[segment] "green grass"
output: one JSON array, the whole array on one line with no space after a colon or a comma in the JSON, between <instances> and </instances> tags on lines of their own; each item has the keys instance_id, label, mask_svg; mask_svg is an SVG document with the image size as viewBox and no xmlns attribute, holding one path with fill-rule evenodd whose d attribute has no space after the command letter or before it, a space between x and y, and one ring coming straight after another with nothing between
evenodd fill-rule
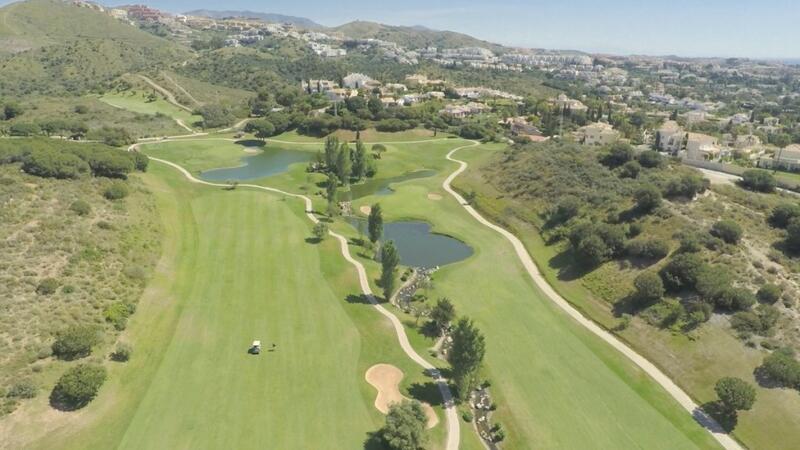
<instances>
[{"instance_id":1,"label":"green grass","mask_svg":"<svg viewBox=\"0 0 800 450\"><path fill-rule=\"evenodd\" d=\"M126 91L117 93L107 93L100 97L99 100L114 107L142 114L155 115L159 114L167 116L177 120L182 120L188 127L194 127L196 122L202 122L202 117L191 113L168 102L158 95L155 101L148 101L146 97L147 94L135 91Z\"/></svg>"},{"instance_id":2,"label":"green grass","mask_svg":"<svg viewBox=\"0 0 800 450\"><path fill-rule=\"evenodd\" d=\"M442 142L408 145L392 144L379 163L378 177L388 178L416 169L425 168L440 171L434 178L412 180L394 185L395 195L362 198L353 208L380 200L388 220L418 218L432 223L435 230L462 239L475 249L475 254L467 260L444 268L436 274L432 296L447 296L455 302L460 313L474 318L486 335L488 343L487 374L493 381L493 392L500 406L495 416L509 431L508 445L512 448L533 444L544 447L663 448L716 448L716 442L659 387L626 359L575 324L546 299L523 272L509 244L498 235L480 226L450 196L436 202L426 198L429 192L443 193L440 187L442 179L456 167L443 158L448 150L466 143L460 140L447 140ZM196 152L172 147L163 152L154 146L146 150L151 154L171 157L191 164L191 170L210 169L217 160L208 155L198 161ZM287 187L309 186L305 173L292 172L258 181L266 184ZM374 279L378 273L378 265L359 249L354 247ZM422 355L430 341L412 332L411 341ZM347 225L337 222L334 228L355 238L355 232ZM324 204L321 196L314 196L318 206Z\"/></svg>"},{"instance_id":3,"label":"green grass","mask_svg":"<svg viewBox=\"0 0 800 450\"><path fill-rule=\"evenodd\" d=\"M35 448L262 448L267 442L276 448L361 448L369 432L379 429L384 417L373 407L376 391L363 380L367 368L379 362L393 363L406 373L402 386L408 397L413 386L428 383L421 371L400 351L390 324L370 306L351 296L358 293L356 272L341 257L337 243L330 239L318 244L305 242L312 230L299 201L243 188L232 191L191 185L173 169L154 162L144 180L155 194L164 224L165 253L123 340L134 344L134 358L127 364L108 363L111 373L98 398L77 416L64 415L49 419L43 398L22 412L24 419L11 428L15 437ZM278 343L278 351L254 357L245 352L252 339ZM432 429L433 448L439 448L444 439L444 426ZM436 397L423 388L417 396L436 404Z\"/></svg>"}]
</instances>

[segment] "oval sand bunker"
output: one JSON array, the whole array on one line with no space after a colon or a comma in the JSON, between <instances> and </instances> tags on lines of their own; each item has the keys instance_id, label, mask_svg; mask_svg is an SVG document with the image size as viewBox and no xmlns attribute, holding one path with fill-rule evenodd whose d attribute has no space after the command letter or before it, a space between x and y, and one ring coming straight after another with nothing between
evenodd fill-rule
<instances>
[{"instance_id":1,"label":"oval sand bunker","mask_svg":"<svg viewBox=\"0 0 800 450\"><path fill-rule=\"evenodd\" d=\"M378 392L374 405L381 413L388 414L389 406L393 403L399 403L409 399L402 395L399 389L399 385L404 375L400 369L390 364L376 364L368 369L365 375L366 381L374 387ZM429 429L435 426L438 422L438 418L433 409L429 404L422 402L421 403L427 417L427 428Z\"/></svg>"}]
</instances>

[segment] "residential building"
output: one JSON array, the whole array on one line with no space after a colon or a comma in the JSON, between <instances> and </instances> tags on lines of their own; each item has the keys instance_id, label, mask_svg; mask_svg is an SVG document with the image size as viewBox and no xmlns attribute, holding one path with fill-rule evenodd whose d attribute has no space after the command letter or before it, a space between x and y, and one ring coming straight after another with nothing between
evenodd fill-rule
<instances>
[{"instance_id":1,"label":"residential building","mask_svg":"<svg viewBox=\"0 0 800 450\"><path fill-rule=\"evenodd\" d=\"M685 136L685 133L681 127L674 121L669 120L665 122L656 132L655 139L655 145L657 150L672 153L676 153L681 150Z\"/></svg>"},{"instance_id":2,"label":"residential building","mask_svg":"<svg viewBox=\"0 0 800 450\"><path fill-rule=\"evenodd\" d=\"M686 138L686 150L688 159L697 160L704 160L715 159L720 155L721 151L717 137L699 133L687 133Z\"/></svg>"},{"instance_id":3,"label":"residential building","mask_svg":"<svg viewBox=\"0 0 800 450\"><path fill-rule=\"evenodd\" d=\"M759 162L759 167L772 168L778 168L791 171L800 171L800 144L793 144L776 151L772 158L762 158Z\"/></svg>"},{"instance_id":4,"label":"residential building","mask_svg":"<svg viewBox=\"0 0 800 450\"><path fill-rule=\"evenodd\" d=\"M737 149L753 148L762 144L761 139L755 135L748 134L746 135L741 135L737 136L733 146Z\"/></svg>"},{"instance_id":5,"label":"residential building","mask_svg":"<svg viewBox=\"0 0 800 450\"><path fill-rule=\"evenodd\" d=\"M612 128L614 127L608 123L598 122L580 128L578 131L578 137L581 143L588 145L606 145L617 141L620 137L620 133Z\"/></svg>"},{"instance_id":6,"label":"residential building","mask_svg":"<svg viewBox=\"0 0 800 450\"><path fill-rule=\"evenodd\" d=\"M380 85L379 82L366 75L359 73L351 73L343 78L343 86L352 89L356 89L376 87Z\"/></svg>"},{"instance_id":7,"label":"residential building","mask_svg":"<svg viewBox=\"0 0 800 450\"><path fill-rule=\"evenodd\" d=\"M556 107L561 108L566 108L573 112L584 112L588 111L588 107L584 105L581 101L573 99L568 98L565 94L560 94L553 102Z\"/></svg>"}]
</instances>

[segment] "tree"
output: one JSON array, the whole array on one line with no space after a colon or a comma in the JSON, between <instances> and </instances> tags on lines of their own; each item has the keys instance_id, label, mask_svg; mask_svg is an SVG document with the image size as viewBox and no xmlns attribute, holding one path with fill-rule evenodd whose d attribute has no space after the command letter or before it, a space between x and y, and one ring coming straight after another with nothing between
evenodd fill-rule
<instances>
[{"instance_id":1,"label":"tree","mask_svg":"<svg viewBox=\"0 0 800 450\"><path fill-rule=\"evenodd\" d=\"M622 178L629 178L633 179L637 178L641 170L641 166L636 160L631 160L622 165L619 172L619 176Z\"/></svg>"},{"instance_id":2,"label":"tree","mask_svg":"<svg viewBox=\"0 0 800 450\"><path fill-rule=\"evenodd\" d=\"M662 269L660 274L666 288L672 291L678 291L682 289L693 288L696 284L698 275L704 266L703 262L698 255L691 253L681 253L674 256Z\"/></svg>"},{"instance_id":3,"label":"tree","mask_svg":"<svg viewBox=\"0 0 800 450\"><path fill-rule=\"evenodd\" d=\"M662 201L662 197L658 188L650 184L645 184L634 192L634 200L636 204L636 209L643 213L648 213L654 210L660 206Z\"/></svg>"},{"instance_id":4,"label":"tree","mask_svg":"<svg viewBox=\"0 0 800 450\"><path fill-rule=\"evenodd\" d=\"M340 146L336 160L336 169L338 177L342 184L347 185L349 181L352 170L352 163L350 155L350 146L344 141Z\"/></svg>"},{"instance_id":5,"label":"tree","mask_svg":"<svg viewBox=\"0 0 800 450\"><path fill-rule=\"evenodd\" d=\"M607 167L614 168L618 167L634 159L634 148L628 144L622 142L618 142L613 144L609 147L607 152L601 159L602 164L606 165Z\"/></svg>"},{"instance_id":6,"label":"tree","mask_svg":"<svg viewBox=\"0 0 800 450\"><path fill-rule=\"evenodd\" d=\"M793 203L782 203L773 209L768 220L770 225L777 228L786 228L791 220L797 217L800 217L800 205Z\"/></svg>"},{"instance_id":7,"label":"tree","mask_svg":"<svg viewBox=\"0 0 800 450\"><path fill-rule=\"evenodd\" d=\"M734 244L738 243L742 235L742 228L737 222L730 220L722 220L715 223L710 230L711 235L717 237L730 244Z\"/></svg>"},{"instance_id":8,"label":"tree","mask_svg":"<svg viewBox=\"0 0 800 450\"><path fill-rule=\"evenodd\" d=\"M742 179L741 183L744 187L755 191L768 193L774 191L777 185L777 182L772 174L764 170L752 169L742 172Z\"/></svg>"},{"instance_id":9,"label":"tree","mask_svg":"<svg viewBox=\"0 0 800 450\"><path fill-rule=\"evenodd\" d=\"M107 374L106 369L102 366L94 364L80 364L67 370L58 381L53 390L53 398L59 403L70 408L79 408L84 406L90 402L96 395L98 391L106 379Z\"/></svg>"},{"instance_id":10,"label":"tree","mask_svg":"<svg viewBox=\"0 0 800 450\"><path fill-rule=\"evenodd\" d=\"M786 229L787 235L785 242L788 249L794 252L800 251L800 217L790 220L788 225Z\"/></svg>"},{"instance_id":11,"label":"tree","mask_svg":"<svg viewBox=\"0 0 800 450\"><path fill-rule=\"evenodd\" d=\"M358 140L356 143L356 149L352 156L352 165L351 174L352 178L357 180L361 180L365 175L367 168L367 151L365 146L362 141Z\"/></svg>"},{"instance_id":12,"label":"tree","mask_svg":"<svg viewBox=\"0 0 800 450\"><path fill-rule=\"evenodd\" d=\"M751 409L756 399L756 391L752 385L738 378L732 377L723 377L716 382L715 387L715 391L719 399L726 408L730 411L747 410Z\"/></svg>"},{"instance_id":13,"label":"tree","mask_svg":"<svg viewBox=\"0 0 800 450\"><path fill-rule=\"evenodd\" d=\"M647 168L652 168L659 167L663 161L661 155L657 151L651 150L647 150L638 155L638 160L641 166Z\"/></svg>"},{"instance_id":14,"label":"tree","mask_svg":"<svg viewBox=\"0 0 800 450\"><path fill-rule=\"evenodd\" d=\"M376 96L372 96L367 102L367 107L373 116L377 116L383 109L383 104L380 98Z\"/></svg>"},{"instance_id":15,"label":"tree","mask_svg":"<svg viewBox=\"0 0 800 450\"><path fill-rule=\"evenodd\" d=\"M333 173L329 173L328 178L326 184L326 196L328 205L330 211L331 207L336 205L338 185L337 177Z\"/></svg>"},{"instance_id":16,"label":"tree","mask_svg":"<svg viewBox=\"0 0 800 450\"><path fill-rule=\"evenodd\" d=\"M328 136L325 141L324 150L324 154L325 156L324 161L326 166L329 171L336 172L336 163L337 157L339 150L339 143L338 139L334 136Z\"/></svg>"},{"instance_id":17,"label":"tree","mask_svg":"<svg viewBox=\"0 0 800 450\"><path fill-rule=\"evenodd\" d=\"M260 139L264 139L271 136L275 134L275 126L269 120L265 119L256 119L248 122L245 128L245 131L254 133L255 137Z\"/></svg>"},{"instance_id":18,"label":"tree","mask_svg":"<svg viewBox=\"0 0 800 450\"><path fill-rule=\"evenodd\" d=\"M72 360L88 356L91 352L93 346L99 343L98 331L96 327L88 325L73 325L61 331L56 334L56 339L52 346L52 350L54 355L61 359L68 360Z\"/></svg>"},{"instance_id":19,"label":"tree","mask_svg":"<svg viewBox=\"0 0 800 450\"><path fill-rule=\"evenodd\" d=\"M768 378L785 386L797 389L800 389L800 361L795 360L794 351L791 347L786 347L775 351L764 359L760 369Z\"/></svg>"},{"instance_id":20,"label":"tree","mask_svg":"<svg viewBox=\"0 0 800 450\"><path fill-rule=\"evenodd\" d=\"M41 148L43 149L34 149L23 157L22 170L29 174L42 177L64 179L76 179L89 172L90 168L88 164L76 155L66 152L62 152L51 149Z\"/></svg>"},{"instance_id":21,"label":"tree","mask_svg":"<svg viewBox=\"0 0 800 450\"><path fill-rule=\"evenodd\" d=\"M637 304L644 306L657 302L663 297L665 291L662 279L657 273L648 271L640 273L634 280L634 284L636 291L634 295Z\"/></svg>"},{"instance_id":22,"label":"tree","mask_svg":"<svg viewBox=\"0 0 800 450\"><path fill-rule=\"evenodd\" d=\"M370 213L368 217L368 235L370 240L373 244L377 242L381 237L383 233L383 221L382 212L380 204L376 203L371 206Z\"/></svg>"},{"instance_id":23,"label":"tree","mask_svg":"<svg viewBox=\"0 0 800 450\"><path fill-rule=\"evenodd\" d=\"M652 260L659 260L667 256L669 252L669 245L667 241L663 239L653 237L653 238L636 239L628 242L626 246L626 253L631 256Z\"/></svg>"},{"instance_id":24,"label":"tree","mask_svg":"<svg viewBox=\"0 0 800 450\"><path fill-rule=\"evenodd\" d=\"M317 241L322 241L327 236L328 228L326 224L322 222L317 222L314 226L312 231L314 236Z\"/></svg>"},{"instance_id":25,"label":"tree","mask_svg":"<svg viewBox=\"0 0 800 450\"><path fill-rule=\"evenodd\" d=\"M382 245L381 250L381 257L382 271L380 279L384 297L388 302L394 290L396 269L399 263L399 255L393 241L390 240Z\"/></svg>"},{"instance_id":26,"label":"tree","mask_svg":"<svg viewBox=\"0 0 800 450\"><path fill-rule=\"evenodd\" d=\"M149 164L149 158L145 154L135 151L130 153L133 157L134 167L137 171L146 172Z\"/></svg>"},{"instance_id":27,"label":"tree","mask_svg":"<svg viewBox=\"0 0 800 450\"><path fill-rule=\"evenodd\" d=\"M455 307L449 299L445 298L440 298L432 310L430 316L435 325L438 332L441 335L447 327L455 318Z\"/></svg>"},{"instance_id":28,"label":"tree","mask_svg":"<svg viewBox=\"0 0 800 450\"><path fill-rule=\"evenodd\" d=\"M453 377L456 384L458 397L465 400L477 384L477 376L485 354L485 338L479 330L470 319L464 317L459 320L452 333L453 342L448 358L453 370Z\"/></svg>"},{"instance_id":29,"label":"tree","mask_svg":"<svg viewBox=\"0 0 800 450\"><path fill-rule=\"evenodd\" d=\"M235 117L229 109L220 105L210 104L200 108L198 112L202 116L204 128L219 128L231 125L235 119Z\"/></svg>"},{"instance_id":30,"label":"tree","mask_svg":"<svg viewBox=\"0 0 800 450\"><path fill-rule=\"evenodd\" d=\"M386 146L382 144L374 144L371 149L374 154L377 155L378 159L380 159L382 154L387 150Z\"/></svg>"},{"instance_id":31,"label":"tree","mask_svg":"<svg viewBox=\"0 0 800 450\"><path fill-rule=\"evenodd\" d=\"M550 212L548 219L548 226L555 226L563 224L579 214L582 203L580 199L572 195L568 195L559 200Z\"/></svg>"},{"instance_id":32,"label":"tree","mask_svg":"<svg viewBox=\"0 0 800 450\"><path fill-rule=\"evenodd\" d=\"M426 433L427 417L421 405L418 401L404 401L401 403L395 403L390 406L386 418L386 423L379 433L382 439L388 448L392 450L419 450L425 448L428 438Z\"/></svg>"}]
</instances>

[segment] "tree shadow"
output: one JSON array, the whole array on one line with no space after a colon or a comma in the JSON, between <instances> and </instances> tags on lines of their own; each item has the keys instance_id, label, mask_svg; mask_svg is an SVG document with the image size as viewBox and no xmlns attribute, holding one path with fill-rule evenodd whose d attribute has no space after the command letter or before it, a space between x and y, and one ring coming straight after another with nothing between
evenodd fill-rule
<instances>
[{"instance_id":1,"label":"tree shadow","mask_svg":"<svg viewBox=\"0 0 800 450\"><path fill-rule=\"evenodd\" d=\"M769 389L776 389L789 388L785 384L781 382L770 377L766 371L763 366L759 366L754 369L753 374L757 383L761 387Z\"/></svg>"},{"instance_id":2,"label":"tree shadow","mask_svg":"<svg viewBox=\"0 0 800 450\"><path fill-rule=\"evenodd\" d=\"M435 339L440 336L438 328L433 320L427 320L420 328L419 326L419 331L427 338Z\"/></svg>"},{"instance_id":3,"label":"tree shadow","mask_svg":"<svg viewBox=\"0 0 800 450\"><path fill-rule=\"evenodd\" d=\"M313 237L308 237L310 238L305 238L305 242L309 244L315 245L321 243L322 241L322 239L321 238Z\"/></svg>"},{"instance_id":4,"label":"tree shadow","mask_svg":"<svg viewBox=\"0 0 800 450\"><path fill-rule=\"evenodd\" d=\"M437 382L427 382L425 383L414 383L409 387L408 392L411 397L415 399L429 404L432 406L438 406L442 404L442 398Z\"/></svg>"},{"instance_id":5,"label":"tree shadow","mask_svg":"<svg viewBox=\"0 0 800 450\"><path fill-rule=\"evenodd\" d=\"M88 401L82 402L77 403L68 401L61 396L57 392L54 388L49 397L49 403L51 407L57 410L66 412L75 411L84 407L89 403Z\"/></svg>"},{"instance_id":6,"label":"tree shadow","mask_svg":"<svg viewBox=\"0 0 800 450\"><path fill-rule=\"evenodd\" d=\"M362 294L351 294L346 297L346 301L351 304L371 304L368 299L366 295Z\"/></svg>"},{"instance_id":7,"label":"tree shadow","mask_svg":"<svg viewBox=\"0 0 800 450\"><path fill-rule=\"evenodd\" d=\"M376 431L372 432L367 432L366 434L367 436L364 442L364 450L385 450L386 448L382 437L380 431Z\"/></svg>"},{"instance_id":8,"label":"tree shadow","mask_svg":"<svg viewBox=\"0 0 800 450\"><path fill-rule=\"evenodd\" d=\"M262 147L266 146L267 142L263 140L255 139L242 139L244 140L239 140L235 141L235 144L240 145L246 147Z\"/></svg>"},{"instance_id":9,"label":"tree shadow","mask_svg":"<svg viewBox=\"0 0 800 450\"><path fill-rule=\"evenodd\" d=\"M550 259L548 262L549 267L558 271L557 274L559 280L564 281L574 281L584 276L593 270L594 268L579 264L570 250L564 250Z\"/></svg>"},{"instance_id":10,"label":"tree shadow","mask_svg":"<svg viewBox=\"0 0 800 450\"><path fill-rule=\"evenodd\" d=\"M701 407L708 415L715 419L725 432L729 433L734 430L738 422L738 415L736 411L732 411L726 407L719 400L704 403Z\"/></svg>"}]
</instances>

